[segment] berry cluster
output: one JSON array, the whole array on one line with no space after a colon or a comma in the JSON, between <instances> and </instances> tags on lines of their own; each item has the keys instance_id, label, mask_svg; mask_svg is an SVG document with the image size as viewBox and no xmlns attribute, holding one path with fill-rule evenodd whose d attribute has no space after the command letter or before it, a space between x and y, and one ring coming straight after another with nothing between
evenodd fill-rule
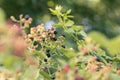
<instances>
[{"instance_id":1,"label":"berry cluster","mask_svg":"<svg viewBox=\"0 0 120 80\"><path fill-rule=\"evenodd\" d=\"M39 47L41 47L44 52L45 48L48 49L55 48L59 48L60 46L64 48L66 47L63 45L63 42L65 38L64 36L58 36L57 38L56 34L57 36L57 31L53 28L46 30L44 28L44 24L41 24L36 27L34 27L30 28L30 33L25 35L25 38L27 42L27 43L31 44L29 45L29 49L32 48L30 49L35 49L35 50ZM48 50L46 50L46 52L51 52ZM47 56L49 56L48 53Z\"/></svg>"},{"instance_id":2,"label":"berry cluster","mask_svg":"<svg viewBox=\"0 0 120 80\"><path fill-rule=\"evenodd\" d=\"M30 25L32 20L28 15L24 16L26 17L20 16L20 20L17 20L13 17L12 16L13 21L16 21L20 23L21 24L22 34L22 35L24 39L27 44L27 47L28 51L34 55L36 52L40 53L36 55L40 56L38 55L44 55L42 59L40 57L39 59L40 63L38 64L41 66L41 70L45 71L47 72L49 71L46 71L46 68L48 69L51 67L44 67L43 69L42 66L44 66L46 64L47 66L49 62L50 63L51 63L52 59L52 56L53 58L56 54L58 57L59 53L57 53L61 50L59 49L64 49L67 47L64 44L65 36L64 34L60 35L58 33L55 29L55 28L52 27L51 29L46 29L48 30L45 29L44 24L40 24L40 25L34 27L30 27ZM28 29L29 27L29 33L26 33L26 28ZM49 65L56 64L56 62L52 62L52 64L49 64ZM53 75L52 77L54 77Z\"/></svg>"}]
</instances>

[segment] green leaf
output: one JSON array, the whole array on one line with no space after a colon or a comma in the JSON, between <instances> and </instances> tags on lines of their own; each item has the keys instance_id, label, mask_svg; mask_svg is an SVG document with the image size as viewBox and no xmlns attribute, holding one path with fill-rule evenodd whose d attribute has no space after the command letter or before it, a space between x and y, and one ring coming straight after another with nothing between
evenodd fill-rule
<instances>
[{"instance_id":1,"label":"green leaf","mask_svg":"<svg viewBox=\"0 0 120 80\"><path fill-rule=\"evenodd\" d=\"M65 26L71 26L75 23L71 20L68 20L65 24Z\"/></svg>"},{"instance_id":2,"label":"green leaf","mask_svg":"<svg viewBox=\"0 0 120 80\"><path fill-rule=\"evenodd\" d=\"M75 31L71 28L69 28L65 31L68 33L75 33Z\"/></svg>"},{"instance_id":3,"label":"green leaf","mask_svg":"<svg viewBox=\"0 0 120 80\"><path fill-rule=\"evenodd\" d=\"M39 80L36 78L39 78L39 69L36 68L32 69L34 68L30 66L26 68L24 73L22 75L23 78L20 80ZM31 76L32 76L32 77L31 78Z\"/></svg>"},{"instance_id":4,"label":"green leaf","mask_svg":"<svg viewBox=\"0 0 120 80\"><path fill-rule=\"evenodd\" d=\"M106 59L101 56L100 57L100 53L96 53L94 50L93 55L94 55L98 57L103 63L107 64L107 63Z\"/></svg>"},{"instance_id":5,"label":"green leaf","mask_svg":"<svg viewBox=\"0 0 120 80\"><path fill-rule=\"evenodd\" d=\"M49 7L50 12L54 15L57 15L58 14L57 11L50 8Z\"/></svg>"},{"instance_id":6,"label":"green leaf","mask_svg":"<svg viewBox=\"0 0 120 80\"><path fill-rule=\"evenodd\" d=\"M66 17L70 18L74 18L74 16L69 15Z\"/></svg>"},{"instance_id":7,"label":"green leaf","mask_svg":"<svg viewBox=\"0 0 120 80\"><path fill-rule=\"evenodd\" d=\"M63 26L63 24L64 23L60 22L57 24L53 24L53 27L58 28Z\"/></svg>"},{"instance_id":8,"label":"green leaf","mask_svg":"<svg viewBox=\"0 0 120 80\"><path fill-rule=\"evenodd\" d=\"M70 14L71 13L71 9L67 10L66 14Z\"/></svg>"},{"instance_id":9,"label":"green leaf","mask_svg":"<svg viewBox=\"0 0 120 80\"><path fill-rule=\"evenodd\" d=\"M72 28L73 29L76 31L78 31L82 29L82 26L79 26L73 25Z\"/></svg>"},{"instance_id":10,"label":"green leaf","mask_svg":"<svg viewBox=\"0 0 120 80\"><path fill-rule=\"evenodd\" d=\"M114 57L113 60L113 61L118 62L120 62L120 59L118 57Z\"/></svg>"},{"instance_id":11,"label":"green leaf","mask_svg":"<svg viewBox=\"0 0 120 80\"><path fill-rule=\"evenodd\" d=\"M66 53L64 55L68 57L69 58L71 58L75 56L76 54L74 50L67 49L63 49L62 52Z\"/></svg>"},{"instance_id":12,"label":"green leaf","mask_svg":"<svg viewBox=\"0 0 120 80\"><path fill-rule=\"evenodd\" d=\"M52 80L51 79L48 73L44 72L45 71L40 71L40 74L45 78L48 80Z\"/></svg>"},{"instance_id":13,"label":"green leaf","mask_svg":"<svg viewBox=\"0 0 120 80\"><path fill-rule=\"evenodd\" d=\"M84 37L87 37L87 35L82 29L79 33Z\"/></svg>"},{"instance_id":14,"label":"green leaf","mask_svg":"<svg viewBox=\"0 0 120 80\"><path fill-rule=\"evenodd\" d=\"M34 55L37 56L39 56L40 59L44 59L46 55L42 52L36 51Z\"/></svg>"}]
</instances>

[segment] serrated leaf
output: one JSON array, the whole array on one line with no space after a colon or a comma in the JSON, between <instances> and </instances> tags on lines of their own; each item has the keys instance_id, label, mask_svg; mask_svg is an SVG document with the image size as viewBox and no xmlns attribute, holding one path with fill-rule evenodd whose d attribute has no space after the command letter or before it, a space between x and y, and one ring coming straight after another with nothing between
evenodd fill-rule
<instances>
[{"instance_id":1,"label":"serrated leaf","mask_svg":"<svg viewBox=\"0 0 120 80\"><path fill-rule=\"evenodd\" d=\"M39 56L40 59L44 59L45 58L45 54L38 51L36 51L34 55L37 56Z\"/></svg>"},{"instance_id":2,"label":"serrated leaf","mask_svg":"<svg viewBox=\"0 0 120 80\"><path fill-rule=\"evenodd\" d=\"M57 15L57 11L53 10L54 9L49 8L50 12L54 15Z\"/></svg>"},{"instance_id":3,"label":"serrated leaf","mask_svg":"<svg viewBox=\"0 0 120 80\"><path fill-rule=\"evenodd\" d=\"M26 68L24 73L22 75L23 79L22 77L22 80L37 80L37 79L39 76L39 71L38 73L39 69L36 68L32 69L34 68L30 66ZM31 78L31 76L32 76L32 77Z\"/></svg>"},{"instance_id":4,"label":"serrated leaf","mask_svg":"<svg viewBox=\"0 0 120 80\"><path fill-rule=\"evenodd\" d=\"M71 20L68 20L65 25L66 26L71 26L75 23Z\"/></svg>"},{"instance_id":5,"label":"serrated leaf","mask_svg":"<svg viewBox=\"0 0 120 80\"><path fill-rule=\"evenodd\" d=\"M74 25L71 27L76 31L78 31L82 29L82 26L78 26Z\"/></svg>"},{"instance_id":6,"label":"serrated leaf","mask_svg":"<svg viewBox=\"0 0 120 80\"><path fill-rule=\"evenodd\" d=\"M114 57L113 60L113 61L118 62L120 61L120 59L118 57Z\"/></svg>"},{"instance_id":7,"label":"serrated leaf","mask_svg":"<svg viewBox=\"0 0 120 80\"><path fill-rule=\"evenodd\" d=\"M100 59L100 61L101 61L106 64L107 64L107 63L106 59L99 55L99 53L93 52L93 55L98 56L96 57Z\"/></svg>"},{"instance_id":8,"label":"serrated leaf","mask_svg":"<svg viewBox=\"0 0 120 80\"><path fill-rule=\"evenodd\" d=\"M87 37L87 35L82 29L79 33L84 37Z\"/></svg>"},{"instance_id":9,"label":"serrated leaf","mask_svg":"<svg viewBox=\"0 0 120 80\"><path fill-rule=\"evenodd\" d=\"M75 33L75 31L71 28L69 28L65 31L68 33Z\"/></svg>"},{"instance_id":10,"label":"serrated leaf","mask_svg":"<svg viewBox=\"0 0 120 80\"><path fill-rule=\"evenodd\" d=\"M51 79L48 73L44 72L45 71L40 71L40 74L45 78L48 80L52 80Z\"/></svg>"},{"instance_id":11,"label":"serrated leaf","mask_svg":"<svg viewBox=\"0 0 120 80\"><path fill-rule=\"evenodd\" d=\"M69 58L71 58L76 55L74 51L74 50L67 49L63 49L62 52L66 53L64 55L68 57Z\"/></svg>"},{"instance_id":12,"label":"serrated leaf","mask_svg":"<svg viewBox=\"0 0 120 80\"><path fill-rule=\"evenodd\" d=\"M70 14L71 13L71 9L67 10L66 14Z\"/></svg>"},{"instance_id":13,"label":"serrated leaf","mask_svg":"<svg viewBox=\"0 0 120 80\"><path fill-rule=\"evenodd\" d=\"M57 59L60 64L61 66L62 64L62 66L66 64L66 61L62 59L58 58L60 59Z\"/></svg>"},{"instance_id":14,"label":"serrated leaf","mask_svg":"<svg viewBox=\"0 0 120 80\"><path fill-rule=\"evenodd\" d=\"M60 27L62 25L56 24L51 25L56 28Z\"/></svg>"},{"instance_id":15,"label":"serrated leaf","mask_svg":"<svg viewBox=\"0 0 120 80\"><path fill-rule=\"evenodd\" d=\"M74 18L74 16L68 15L70 16L66 16L69 18Z\"/></svg>"}]
</instances>

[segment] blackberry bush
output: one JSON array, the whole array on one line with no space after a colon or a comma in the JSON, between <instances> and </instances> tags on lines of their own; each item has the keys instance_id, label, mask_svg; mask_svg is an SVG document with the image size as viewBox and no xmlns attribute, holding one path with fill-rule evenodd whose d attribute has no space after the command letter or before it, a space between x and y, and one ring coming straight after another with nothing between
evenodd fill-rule
<instances>
[{"instance_id":1,"label":"blackberry bush","mask_svg":"<svg viewBox=\"0 0 120 80\"><path fill-rule=\"evenodd\" d=\"M16 77L11 79L14 80L109 80L118 80L120 79L119 74L120 76L120 60L119 55L117 55L113 57L109 56L106 52L99 48L99 45L94 42L84 31L82 27L82 26L77 25L76 26L74 21L72 20L73 16L70 15L71 11L72 10L68 10L63 12L61 6L56 6L56 8L54 9L49 9L52 14L57 17L58 21L56 21L56 24L52 25L51 29L45 29L44 24L40 24L34 27L30 25L32 22L32 18L28 15L22 16L24 15L20 15L18 20L12 16L11 17L12 21L20 24L12 26L13 31L17 29L15 28L19 28L20 34L13 33L15 37L12 37L13 35L11 37L13 41L11 42L15 43L15 46L13 46L13 50L11 52L14 60L11 60L12 58L11 59L10 57L11 63L8 64L11 64L15 59L15 61L21 59L20 63L20 67L17 66L11 65L14 66L12 70L17 70L15 71L19 73L18 75L12 75ZM71 40L73 42L76 47L75 49L74 46L69 46L69 44L73 44L69 41ZM3 36L4 32L0 32L0 37L3 38L7 38ZM7 65L2 65L3 68L10 70L11 69L5 66ZM3 75L6 76L4 73L7 73L3 70L1 71ZM10 71L13 73L11 74L15 74L17 73ZM9 76L7 79L11 80ZM0 63L4 63L4 60ZM20 41L22 42L20 44L19 41ZM25 45L23 46L24 41ZM19 36L19 38L17 37L15 36ZM1 76L0 74L0 78L1 80ZM17 39L16 38L18 38L18 42ZM8 50L9 52L9 47Z\"/></svg>"}]
</instances>

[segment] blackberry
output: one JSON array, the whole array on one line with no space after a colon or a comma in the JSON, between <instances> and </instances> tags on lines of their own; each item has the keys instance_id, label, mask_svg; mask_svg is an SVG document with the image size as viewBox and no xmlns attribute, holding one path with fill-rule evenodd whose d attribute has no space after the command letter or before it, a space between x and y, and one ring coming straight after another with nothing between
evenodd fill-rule
<instances>
[{"instance_id":1,"label":"blackberry","mask_svg":"<svg viewBox=\"0 0 120 80\"><path fill-rule=\"evenodd\" d=\"M35 39L32 37L29 38L33 41Z\"/></svg>"},{"instance_id":2,"label":"blackberry","mask_svg":"<svg viewBox=\"0 0 120 80\"><path fill-rule=\"evenodd\" d=\"M54 34L57 34L57 31L54 31Z\"/></svg>"},{"instance_id":3,"label":"blackberry","mask_svg":"<svg viewBox=\"0 0 120 80\"><path fill-rule=\"evenodd\" d=\"M48 32L48 36L49 35L52 33Z\"/></svg>"},{"instance_id":4,"label":"blackberry","mask_svg":"<svg viewBox=\"0 0 120 80\"><path fill-rule=\"evenodd\" d=\"M27 20L31 17L29 15L25 15L24 19L25 18Z\"/></svg>"},{"instance_id":5,"label":"blackberry","mask_svg":"<svg viewBox=\"0 0 120 80\"><path fill-rule=\"evenodd\" d=\"M55 37L50 37L51 40L56 41L58 39Z\"/></svg>"},{"instance_id":6,"label":"blackberry","mask_svg":"<svg viewBox=\"0 0 120 80\"><path fill-rule=\"evenodd\" d=\"M101 62L101 59L97 57L96 61Z\"/></svg>"},{"instance_id":7,"label":"blackberry","mask_svg":"<svg viewBox=\"0 0 120 80\"><path fill-rule=\"evenodd\" d=\"M44 62L47 62L47 59L45 57Z\"/></svg>"},{"instance_id":8,"label":"blackberry","mask_svg":"<svg viewBox=\"0 0 120 80\"><path fill-rule=\"evenodd\" d=\"M53 40L56 41L57 39L58 38L54 37Z\"/></svg>"},{"instance_id":9,"label":"blackberry","mask_svg":"<svg viewBox=\"0 0 120 80\"><path fill-rule=\"evenodd\" d=\"M63 37L67 37L63 34L62 35Z\"/></svg>"},{"instance_id":10,"label":"blackberry","mask_svg":"<svg viewBox=\"0 0 120 80\"><path fill-rule=\"evenodd\" d=\"M46 52L49 53L51 51L48 49L46 49Z\"/></svg>"},{"instance_id":11,"label":"blackberry","mask_svg":"<svg viewBox=\"0 0 120 80\"><path fill-rule=\"evenodd\" d=\"M42 38L43 43L45 40L45 38Z\"/></svg>"},{"instance_id":12,"label":"blackberry","mask_svg":"<svg viewBox=\"0 0 120 80\"><path fill-rule=\"evenodd\" d=\"M54 80L55 78L55 76L54 76L50 78Z\"/></svg>"},{"instance_id":13,"label":"blackberry","mask_svg":"<svg viewBox=\"0 0 120 80\"><path fill-rule=\"evenodd\" d=\"M33 45L37 45L39 43L36 41L34 41Z\"/></svg>"},{"instance_id":14,"label":"blackberry","mask_svg":"<svg viewBox=\"0 0 120 80\"><path fill-rule=\"evenodd\" d=\"M62 45L62 48L66 48L65 45Z\"/></svg>"},{"instance_id":15,"label":"blackberry","mask_svg":"<svg viewBox=\"0 0 120 80\"><path fill-rule=\"evenodd\" d=\"M47 54L46 54L48 58L51 56L48 52Z\"/></svg>"}]
</instances>

